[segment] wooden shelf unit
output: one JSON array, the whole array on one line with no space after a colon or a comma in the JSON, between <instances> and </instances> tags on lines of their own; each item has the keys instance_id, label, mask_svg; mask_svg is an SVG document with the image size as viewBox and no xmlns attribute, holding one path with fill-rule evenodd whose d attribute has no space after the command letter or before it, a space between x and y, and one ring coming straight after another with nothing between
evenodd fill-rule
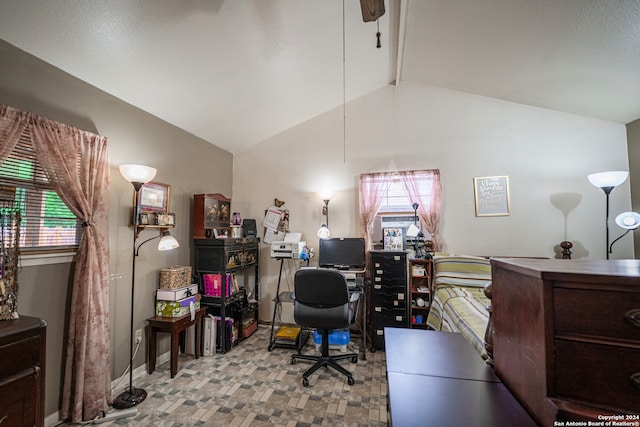
<instances>
[{"instance_id":1,"label":"wooden shelf unit","mask_svg":"<svg viewBox=\"0 0 640 427\"><path fill-rule=\"evenodd\" d=\"M410 306L409 327L419 329L426 329L426 322L430 307L431 302L432 280L432 259L421 259L413 258L409 260L409 288ZM420 298L424 301L423 305L418 304Z\"/></svg>"}]
</instances>

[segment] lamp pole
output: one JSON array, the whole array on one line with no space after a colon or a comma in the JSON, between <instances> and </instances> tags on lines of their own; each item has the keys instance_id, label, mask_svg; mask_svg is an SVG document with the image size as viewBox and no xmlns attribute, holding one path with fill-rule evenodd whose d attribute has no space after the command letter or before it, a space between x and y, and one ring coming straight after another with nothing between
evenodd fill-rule
<instances>
[{"instance_id":1,"label":"lamp pole","mask_svg":"<svg viewBox=\"0 0 640 427\"><path fill-rule=\"evenodd\" d=\"M610 186L606 187L601 187L604 192L605 192L606 198L606 218L605 220L606 224L605 230L606 228L606 257L607 261L610 257L609 238L609 198L611 191L616 187Z\"/></svg>"},{"instance_id":2,"label":"lamp pole","mask_svg":"<svg viewBox=\"0 0 640 427\"><path fill-rule=\"evenodd\" d=\"M131 182L135 189L134 193L133 230L132 253L131 305L130 314L130 334L129 375L129 387L114 400L113 407L117 409L124 409L133 407L145 400L147 396L146 390L140 388L135 390L133 387L133 349L134 327L134 307L135 285L135 272L137 252L136 245L139 222L138 207L139 209L138 196L139 191L143 184L142 182Z\"/></svg>"}]
</instances>

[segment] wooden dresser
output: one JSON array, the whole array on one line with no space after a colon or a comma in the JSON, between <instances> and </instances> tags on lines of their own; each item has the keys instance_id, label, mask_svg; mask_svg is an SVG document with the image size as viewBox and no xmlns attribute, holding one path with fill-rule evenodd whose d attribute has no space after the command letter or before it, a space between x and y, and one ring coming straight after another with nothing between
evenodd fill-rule
<instances>
[{"instance_id":1,"label":"wooden dresser","mask_svg":"<svg viewBox=\"0 0 640 427\"><path fill-rule=\"evenodd\" d=\"M44 426L44 396L46 333L46 321L37 318L25 316L21 316L18 320L0 320L0 426Z\"/></svg>"},{"instance_id":2,"label":"wooden dresser","mask_svg":"<svg viewBox=\"0 0 640 427\"><path fill-rule=\"evenodd\" d=\"M554 425L554 421L597 419L598 415L611 415L640 414L640 260L552 260L530 259L492 259L493 348L496 373L540 425Z\"/></svg>"}]
</instances>

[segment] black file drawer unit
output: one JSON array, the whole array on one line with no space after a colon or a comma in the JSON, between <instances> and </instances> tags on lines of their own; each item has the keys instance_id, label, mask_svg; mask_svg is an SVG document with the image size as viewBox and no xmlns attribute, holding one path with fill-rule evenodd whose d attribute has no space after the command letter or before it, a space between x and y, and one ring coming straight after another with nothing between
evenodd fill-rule
<instances>
[{"instance_id":1,"label":"black file drawer unit","mask_svg":"<svg viewBox=\"0 0 640 427\"><path fill-rule=\"evenodd\" d=\"M407 328L409 324L408 320L407 283L408 272L407 253L403 251L371 251L371 301L370 305L372 336L372 345L374 349L384 349L384 327L396 327Z\"/></svg>"}]
</instances>

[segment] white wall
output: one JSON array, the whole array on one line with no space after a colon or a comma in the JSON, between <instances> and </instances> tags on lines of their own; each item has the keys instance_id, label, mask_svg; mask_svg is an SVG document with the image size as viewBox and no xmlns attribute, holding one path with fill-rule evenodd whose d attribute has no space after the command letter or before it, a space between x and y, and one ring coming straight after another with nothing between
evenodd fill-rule
<instances>
[{"instance_id":1,"label":"white wall","mask_svg":"<svg viewBox=\"0 0 640 427\"><path fill-rule=\"evenodd\" d=\"M321 222L321 202L315 192L327 187L338 192L329 205L330 223L333 236L358 236L358 178L360 173L431 168L440 168L442 175L443 197L441 228L445 251L470 254L556 257L559 252L558 244L564 240L573 241L574 258L605 258L605 194L589 183L586 176L590 173L608 170L628 169L626 131L624 125L425 86L401 85L387 87L348 104L346 110L346 145L343 141L343 111L341 107L280 134L247 151L234 156L233 209L261 222L274 197L284 200L290 211L291 231L302 232L304 240L317 250L318 242L315 233ZM474 217L473 177L509 175L512 215L500 217ZM264 244L261 256L261 319L270 321L279 263L269 258L268 248ZM611 216L630 209L630 190L628 181L611 193ZM632 257L632 238L626 238L617 243L612 258ZM614 224L611 232L612 240L619 234ZM286 309L282 320L292 321Z\"/></svg>"}]
</instances>

